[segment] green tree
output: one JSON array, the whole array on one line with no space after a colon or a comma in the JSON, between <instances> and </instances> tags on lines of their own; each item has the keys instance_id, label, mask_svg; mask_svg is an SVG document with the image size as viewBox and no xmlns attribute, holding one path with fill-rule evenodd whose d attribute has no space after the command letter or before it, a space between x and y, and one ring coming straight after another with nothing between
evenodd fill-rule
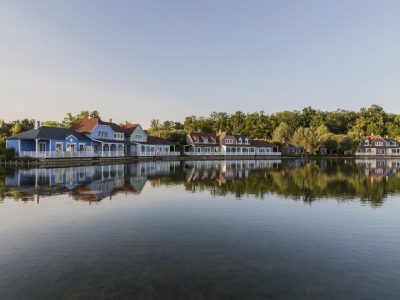
<instances>
[{"instance_id":1,"label":"green tree","mask_svg":"<svg viewBox=\"0 0 400 300\"><path fill-rule=\"evenodd\" d=\"M272 136L272 140L274 143L278 143L283 144L290 140L289 130L289 126L285 123L283 122L279 124L279 125L274 131Z\"/></svg>"}]
</instances>

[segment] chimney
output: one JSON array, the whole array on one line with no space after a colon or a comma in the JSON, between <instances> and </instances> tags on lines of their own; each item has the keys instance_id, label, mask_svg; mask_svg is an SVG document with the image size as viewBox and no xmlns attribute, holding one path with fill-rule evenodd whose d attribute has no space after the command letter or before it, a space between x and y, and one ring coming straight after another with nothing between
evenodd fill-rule
<instances>
[{"instance_id":1,"label":"chimney","mask_svg":"<svg viewBox=\"0 0 400 300\"><path fill-rule=\"evenodd\" d=\"M39 129L41 126L41 122L39 120L35 120L34 130L35 129Z\"/></svg>"}]
</instances>

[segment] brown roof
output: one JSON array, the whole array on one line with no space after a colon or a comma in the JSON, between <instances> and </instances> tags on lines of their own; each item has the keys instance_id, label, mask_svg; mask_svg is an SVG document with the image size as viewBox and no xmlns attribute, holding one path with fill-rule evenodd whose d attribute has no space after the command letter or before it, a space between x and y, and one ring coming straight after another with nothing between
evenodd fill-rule
<instances>
[{"instance_id":1,"label":"brown roof","mask_svg":"<svg viewBox=\"0 0 400 300\"><path fill-rule=\"evenodd\" d=\"M277 146L275 145L263 140L250 140L250 145L256 147L272 147Z\"/></svg>"},{"instance_id":2,"label":"brown roof","mask_svg":"<svg viewBox=\"0 0 400 300\"><path fill-rule=\"evenodd\" d=\"M71 127L71 129L77 132L82 133L89 133L98 125L107 125L111 127L114 132L124 133L124 131L119 125L115 124L115 123L102 121L102 120L97 118L94 118L90 119L85 119L78 122Z\"/></svg>"},{"instance_id":3,"label":"brown roof","mask_svg":"<svg viewBox=\"0 0 400 300\"><path fill-rule=\"evenodd\" d=\"M200 132L191 132L188 134L192 137L201 137L212 138L217 139L217 137L214 133Z\"/></svg>"},{"instance_id":4,"label":"brown roof","mask_svg":"<svg viewBox=\"0 0 400 300\"><path fill-rule=\"evenodd\" d=\"M130 137L133 132L139 125L140 124L120 124L120 126L123 130L125 134L126 137Z\"/></svg>"}]
</instances>

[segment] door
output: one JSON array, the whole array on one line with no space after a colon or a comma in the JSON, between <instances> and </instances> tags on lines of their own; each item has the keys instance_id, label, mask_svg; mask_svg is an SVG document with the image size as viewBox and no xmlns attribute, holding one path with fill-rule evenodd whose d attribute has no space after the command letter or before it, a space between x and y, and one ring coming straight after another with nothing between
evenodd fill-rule
<instances>
[{"instance_id":1,"label":"door","mask_svg":"<svg viewBox=\"0 0 400 300\"><path fill-rule=\"evenodd\" d=\"M39 151L41 152L45 152L46 150L46 143L44 142L39 142Z\"/></svg>"}]
</instances>

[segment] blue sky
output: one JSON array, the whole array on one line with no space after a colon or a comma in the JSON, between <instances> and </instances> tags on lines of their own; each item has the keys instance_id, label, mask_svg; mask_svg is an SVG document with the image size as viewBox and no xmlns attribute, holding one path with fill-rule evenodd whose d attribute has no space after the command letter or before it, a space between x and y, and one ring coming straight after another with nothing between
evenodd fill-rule
<instances>
[{"instance_id":1,"label":"blue sky","mask_svg":"<svg viewBox=\"0 0 400 300\"><path fill-rule=\"evenodd\" d=\"M213 111L233 112L237 110L248 112L263 110L268 113L284 110L301 109L307 105L330 111L340 108L357 110L375 103L381 105L388 111L400 113L400 1L250 1L148 1L34 1L2 0L0 4L0 117L9 120L26 117L44 120L60 120L68 112L97 109L106 120L139 122L147 126L152 118L180 120L187 115L206 115Z\"/></svg>"}]
</instances>

